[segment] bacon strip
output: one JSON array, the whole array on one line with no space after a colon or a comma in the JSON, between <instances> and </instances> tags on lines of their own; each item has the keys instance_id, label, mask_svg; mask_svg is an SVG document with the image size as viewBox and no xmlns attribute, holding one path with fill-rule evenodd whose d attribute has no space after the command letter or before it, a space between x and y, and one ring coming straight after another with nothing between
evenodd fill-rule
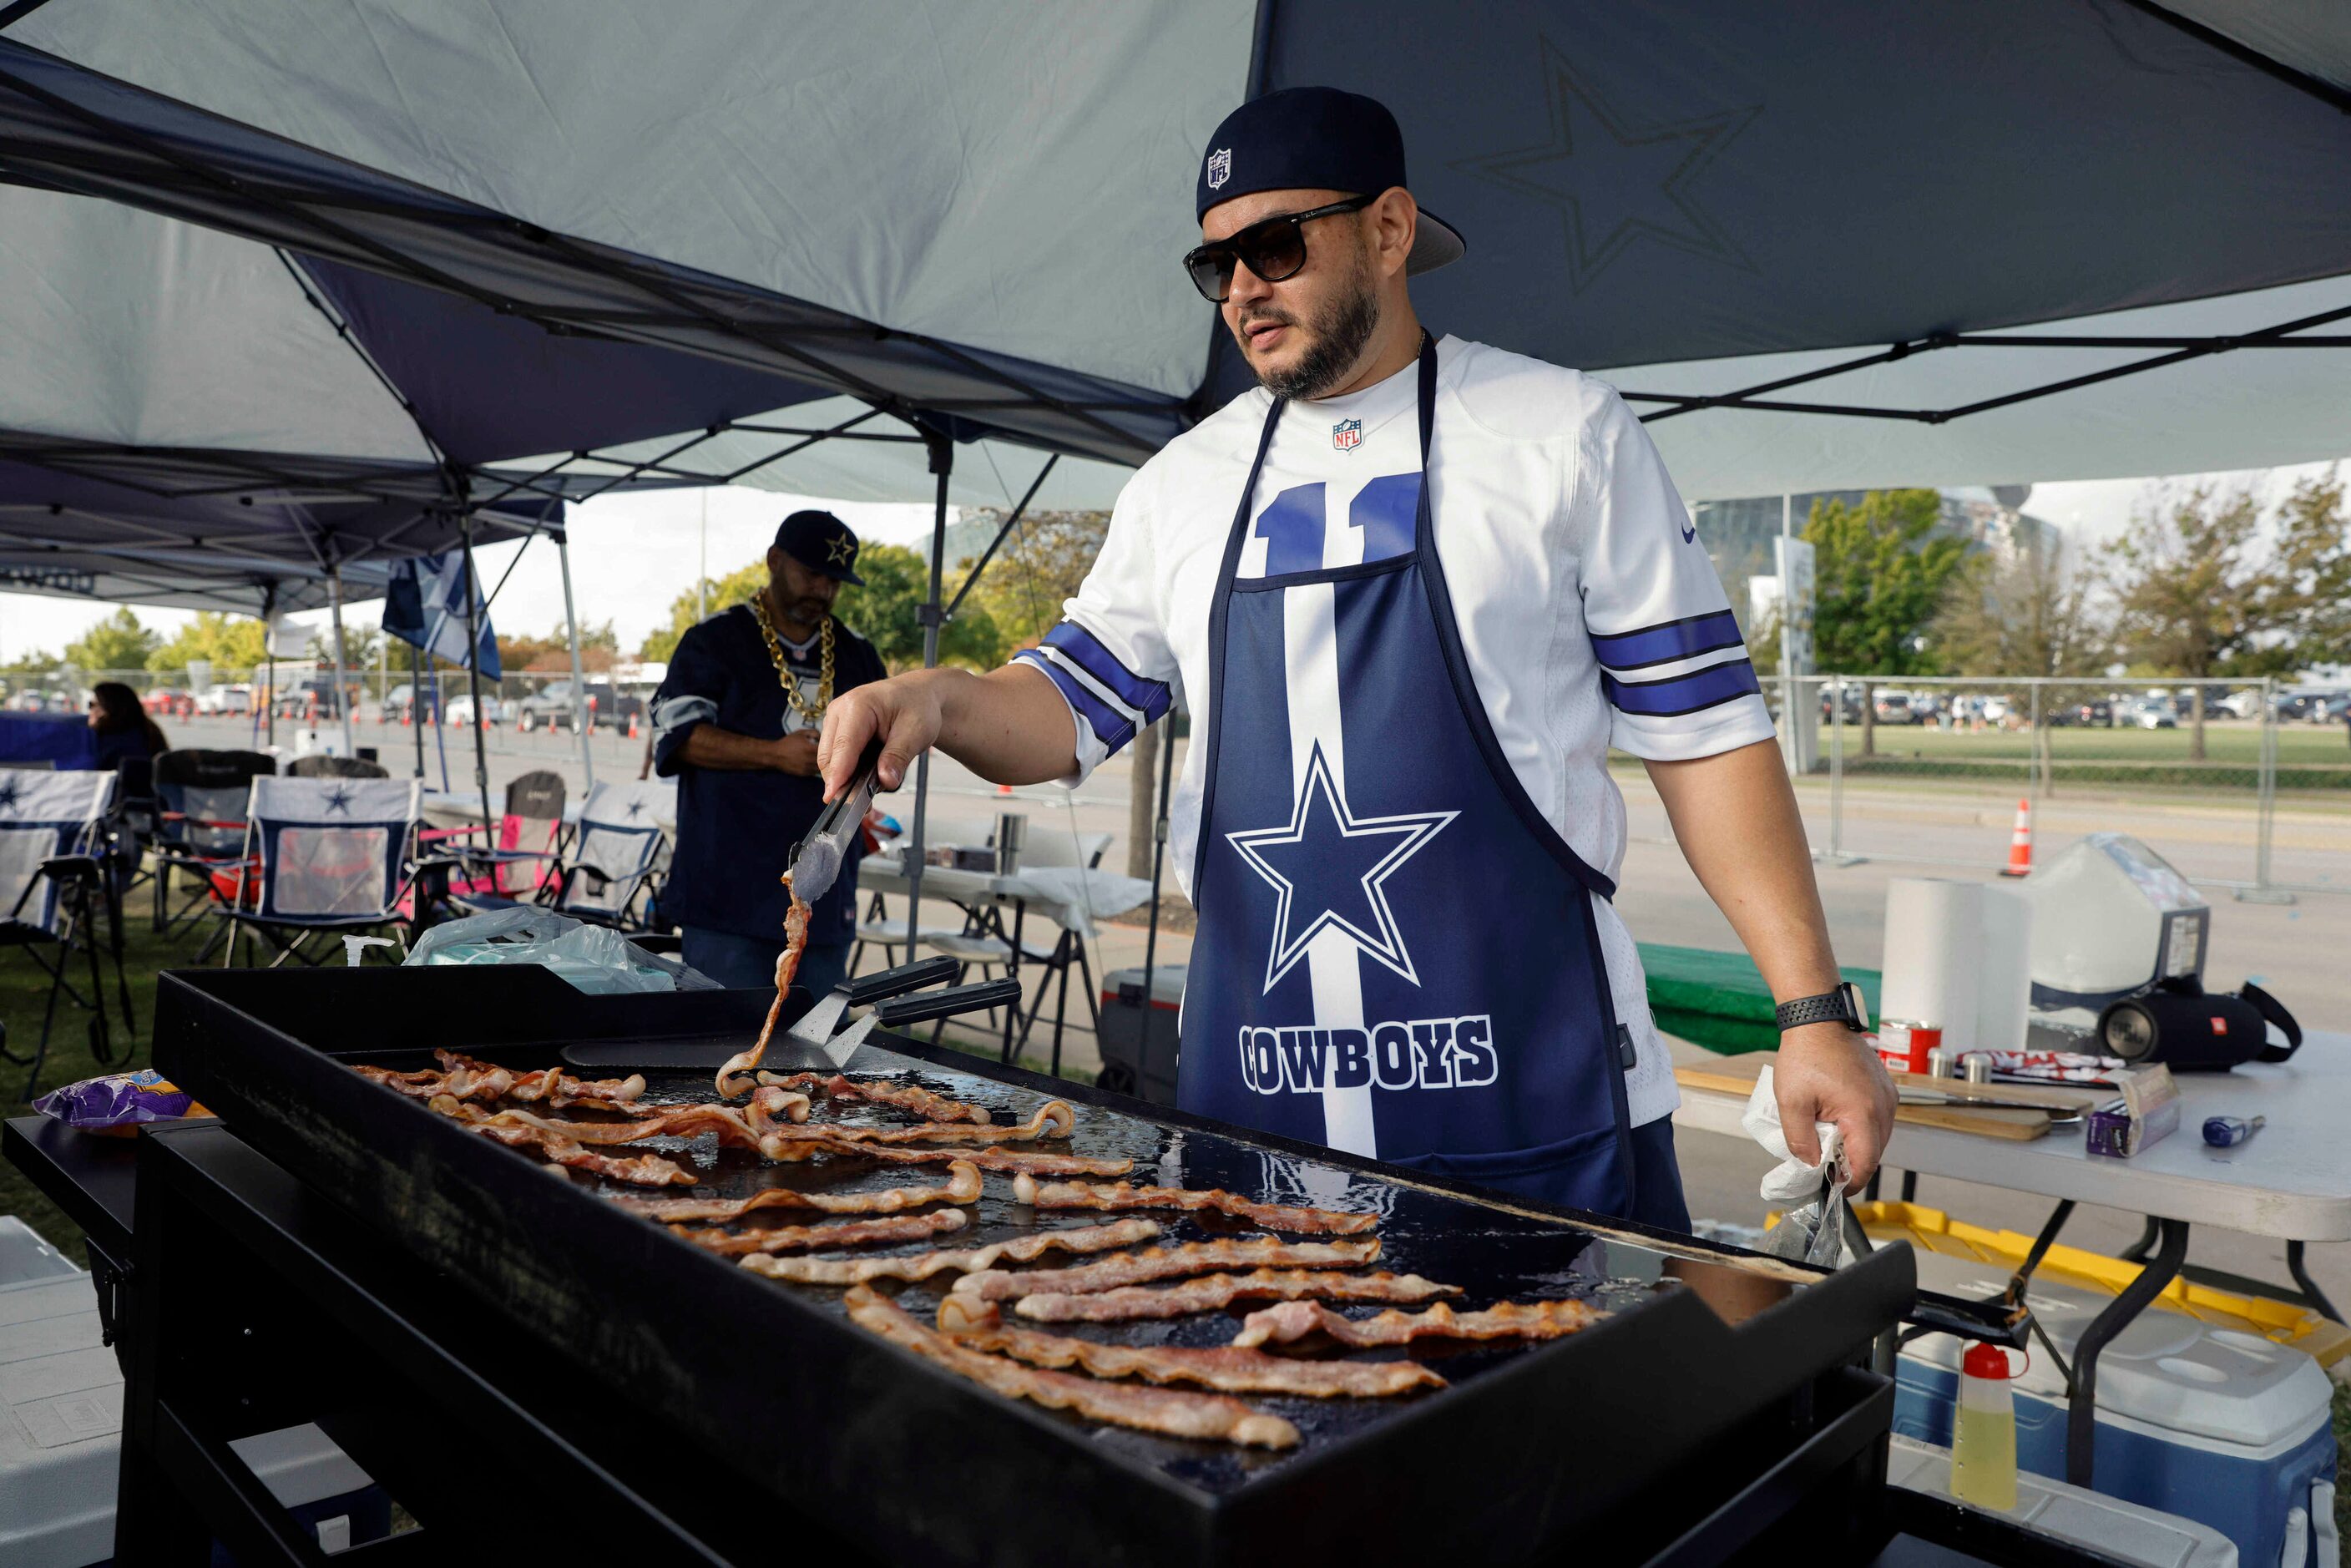
<instances>
[{"instance_id":1,"label":"bacon strip","mask_svg":"<svg viewBox=\"0 0 2351 1568\"><path fill-rule=\"evenodd\" d=\"M508 1146L534 1148L554 1165L584 1170L642 1186L694 1185L696 1176L670 1161L650 1154L628 1159L594 1153L567 1135L505 1119L514 1114L496 1115L444 1094L428 1103L431 1109Z\"/></svg>"},{"instance_id":2,"label":"bacon strip","mask_svg":"<svg viewBox=\"0 0 2351 1568\"><path fill-rule=\"evenodd\" d=\"M853 1259L822 1259L758 1254L743 1258L741 1266L770 1278L820 1285L852 1285L887 1278L918 1282L943 1272L988 1270L1000 1260L1030 1260L1049 1250L1089 1253L1133 1244L1157 1234L1160 1227L1154 1221L1129 1219L1104 1225L1030 1234L974 1249L934 1251L902 1256Z\"/></svg>"},{"instance_id":3,"label":"bacon strip","mask_svg":"<svg viewBox=\"0 0 2351 1568\"><path fill-rule=\"evenodd\" d=\"M735 1231L718 1228L696 1229L673 1225L673 1233L688 1242L724 1257L884 1242L912 1241L965 1228L968 1218L962 1209L949 1208L921 1215L900 1215L819 1225L789 1226Z\"/></svg>"},{"instance_id":4,"label":"bacon strip","mask_svg":"<svg viewBox=\"0 0 2351 1568\"><path fill-rule=\"evenodd\" d=\"M785 1129L778 1132L783 1140L804 1139L886 1146L920 1144L983 1145L1068 1137L1075 1124L1072 1111L1066 1103L1056 1100L1046 1103L1025 1123L1008 1126L977 1126L948 1123L926 1123L905 1128L882 1129L830 1124L803 1131ZM769 1157L789 1158L778 1154Z\"/></svg>"},{"instance_id":5,"label":"bacon strip","mask_svg":"<svg viewBox=\"0 0 2351 1568\"><path fill-rule=\"evenodd\" d=\"M564 1073L559 1067L551 1067L538 1073L516 1073L506 1097L528 1102L541 1100L557 1108L576 1103L626 1107L643 1095L646 1086L643 1074L632 1074L624 1079L584 1080ZM434 1056L450 1072L463 1070L479 1073L510 1071L448 1050L435 1049Z\"/></svg>"},{"instance_id":6,"label":"bacon strip","mask_svg":"<svg viewBox=\"0 0 2351 1568\"><path fill-rule=\"evenodd\" d=\"M977 1166L960 1160L949 1167L950 1179L945 1186L927 1187L899 1187L856 1193L804 1193L782 1187L768 1188L746 1197L729 1199L680 1198L653 1200L623 1197L613 1200L626 1209L660 1222L728 1221L765 1207L793 1207L849 1214L888 1214L943 1202L969 1205L981 1197L981 1176Z\"/></svg>"},{"instance_id":7,"label":"bacon strip","mask_svg":"<svg viewBox=\"0 0 2351 1568\"><path fill-rule=\"evenodd\" d=\"M852 1080L837 1073L829 1077L816 1072L801 1072L787 1076L762 1071L757 1075L759 1083L826 1095L830 1098L858 1100L891 1106L931 1122L965 1122L984 1125L991 1124L991 1114L986 1108L968 1104L916 1086L881 1080Z\"/></svg>"},{"instance_id":8,"label":"bacon strip","mask_svg":"<svg viewBox=\"0 0 2351 1568\"><path fill-rule=\"evenodd\" d=\"M1127 1287L1090 1293L1043 1292L1019 1297L1014 1308L1020 1317L1050 1322L1112 1322L1165 1318L1223 1308L1240 1299L1293 1300L1311 1296L1344 1301L1419 1301L1461 1292L1458 1287L1436 1283L1419 1276L1382 1271L1363 1276L1320 1270L1259 1269L1247 1275L1214 1274L1163 1288Z\"/></svg>"},{"instance_id":9,"label":"bacon strip","mask_svg":"<svg viewBox=\"0 0 2351 1568\"><path fill-rule=\"evenodd\" d=\"M1155 1385L1191 1383L1226 1393L1273 1393L1320 1398L1391 1396L1423 1387L1442 1388L1447 1381L1420 1364L1403 1360L1384 1362L1301 1360L1245 1348L1123 1345L1061 1336L1004 1323L996 1305L968 1301L952 1292L939 1307L939 1327L964 1345L1049 1368L1080 1367L1100 1378L1139 1376Z\"/></svg>"},{"instance_id":10,"label":"bacon strip","mask_svg":"<svg viewBox=\"0 0 2351 1568\"><path fill-rule=\"evenodd\" d=\"M851 1290L845 1300L850 1316L858 1325L894 1344L1007 1396L1028 1399L1047 1407L1070 1410L1089 1419L1181 1437L1217 1440L1270 1448L1291 1448L1301 1440L1296 1427L1280 1416L1259 1413L1229 1396L1100 1382L1066 1373L1041 1370L967 1348L916 1320L895 1303L862 1284Z\"/></svg>"},{"instance_id":11,"label":"bacon strip","mask_svg":"<svg viewBox=\"0 0 2351 1568\"><path fill-rule=\"evenodd\" d=\"M1039 1183L1024 1174L1014 1178L1016 1199L1043 1208L1077 1208L1113 1210L1142 1208L1212 1209L1263 1226L1267 1229L1311 1234L1354 1234L1372 1229L1378 1223L1375 1214L1262 1204L1226 1191L1134 1186L1123 1182L1109 1186L1075 1183Z\"/></svg>"},{"instance_id":12,"label":"bacon strip","mask_svg":"<svg viewBox=\"0 0 2351 1568\"><path fill-rule=\"evenodd\" d=\"M428 1070L402 1073L375 1066L356 1064L350 1069L361 1077L404 1096L428 1101L442 1096L456 1100L493 1100L502 1097L514 1084L513 1075L505 1070L439 1071Z\"/></svg>"},{"instance_id":13,"label":"bacon strip","mask_svg":"<svg viewBox=\"0 0 2351 1568\"><path fill-rule=\"evenodd\" d=\"M1395 1345L1424 1337L1479 1340L1515 1337L1553 1339L1581 1331L1607 1315L1582 1301L1563 1300L1520 1304L1505 1301L1485 1311L1458 1312L1442 1301L1419 1313L1386 1311L1366 1320L1350 1319L1313 1301L1292 1301L1249 1313L1231 1344L1239 1348L1293 1342L1318 1329L1343 1343L1354 1346Z\"/></svg>"},{"instance_id":14,"label":"bacon strip","mask_svg":"<svg viewBox=\"0 0 2351 1568\"><path fill-rule=\"evenodd\" d=\"M768 1159L779 1163L805 1162L820 1155L864 1158L892 1164L935 1164L966 1161L986 1170L1048 1176L1123 1176L1134 1168L1130 1158L1097 1158L995 1147L977 1149L952 1147L892 1146L841 1140L827 1135L829 1130L811 1124L809 1127L788 1130L788 1135L766 1140L760 1152Z\"/></svg>"},{"instance_id":15,"label":"bacon strip","mask_svg":"<svg viewBox=\"0 0 2351 1568\"><path fill-rule=\"evenodd\" d=\"M954 1291L979 1301L993 1301L1043 1292L1082 1294L1136 1285L1156 1280L1240 1268L1280 1266L1296 1268L1347 1268L1367 1263L1378 1258L1382 1246L1376 1238L1359 1242L1288 1243L1269 1237L1223 1239L1156 1248L1075 1267L1020 1272L999 1270L970 1273L955 1283Z\"/></svg>"},{"instance_id":16,"label":"bacon strip","mask_svg":"<svg viewBox=\"0 0 2351 1568\"><path fill-rule=\"evenodd\" d=\"M552 1121L521 1110L497 1112L493 1119L498 1125L525 1125L589 1145L627 1144L663 1135L690 1137L706 1133L716 1134L722 1145L755 1149L774 1131L772 1117L779 1113L797 1119L808 1114L808 1097L778 1089L762 1089L752 1105L743 1110L718 1104L690 1105L662 1111L636 1122L616 1123Z\"/></svg>"},{"instance_id":17,"label":"bacon strip","mask_svg":"<svg viewBox=\"0 0 2351 1568\"><path fill-rule=\"evenodd\" d=\"M732 1098L753 1085L742 1082L738 1075L758 1068L780 1018L781 1010L797 973L806 944L811 908L792 887L792 873L788 870L781 878L789 901L785 923L786 941L776 966L775 977L777 994L752 1048L729 1059L718 1071L715 1082L716 1092L723 1098Z\"/></svg>"}]
</instances>

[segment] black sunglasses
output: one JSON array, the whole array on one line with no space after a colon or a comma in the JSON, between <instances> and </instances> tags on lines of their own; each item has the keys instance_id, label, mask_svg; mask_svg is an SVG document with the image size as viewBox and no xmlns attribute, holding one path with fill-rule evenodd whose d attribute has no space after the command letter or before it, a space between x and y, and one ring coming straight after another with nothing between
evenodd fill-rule
<instances>
[{"instance_id":1,"label":"black sunglasses","mask_svg":"<svg viewBox=\"0 0 2351 1568\"><path fill-rule=\"evenodd\" d=\"M1279 282L1295 276L1305 267L1308 256L1301 225L1312 219L1364 209L1377 198L1365 194L1301 212L1271 217L1245 227L1226 239L1198 246L1186 254L1183 263L1196 288L1207 300L1221 304L1228 298L1237 262L1245 262L1255 276L1266 282Z\"/></svg>"}]
</instances>

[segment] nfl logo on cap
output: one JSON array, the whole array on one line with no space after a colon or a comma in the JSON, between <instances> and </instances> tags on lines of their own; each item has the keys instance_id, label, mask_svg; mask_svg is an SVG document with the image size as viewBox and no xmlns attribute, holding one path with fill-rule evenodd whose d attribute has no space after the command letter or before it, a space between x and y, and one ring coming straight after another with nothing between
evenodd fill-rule
<instances>
[{"instance_id":1,"label":"nfl logo on cap","mask_svg":"<svg viewBox=\"0 0 2351 1568\"><path fill-rule=\"evenodd\" d=\"M1348 452L1360 446L1363 437L1362 421L1358 418L1343 421L1334 424L1332 437L1334 449Z\"/></svg>"},{"instance_id":2,"label":"nfl logo on cap","mask_svg":"<svg viewBox=\"0 0 2351 1568\"><path fill-rule=\"evenodd\" d=\"M1211 189L1220 189L1229 179L1231 172L1231 152L1228 147L1213 150L1207 159L1206 172L1207 183Z\"/></svg>"}]
</instances>

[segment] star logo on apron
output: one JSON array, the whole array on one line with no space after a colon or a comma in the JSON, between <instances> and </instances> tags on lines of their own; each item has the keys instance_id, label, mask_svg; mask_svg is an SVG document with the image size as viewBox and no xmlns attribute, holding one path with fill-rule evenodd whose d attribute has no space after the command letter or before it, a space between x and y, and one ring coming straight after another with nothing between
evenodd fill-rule
<instances>
[{"instance_id":1,"label":"star logo on apron","mask_svg":"<svg viewBox=\"0 0 2351 1568\"><path fill-rule=\"evenodd\" d=\"M1341 931L1366 954L1416 986L1419 983L1384 887L1385 881L1459 813L1449 811L1357 818L1338 790L1319 743L1313 748L1289 823L1272 828L1230 832L1225 836L1251 869L1277 891L1277 907L1265 984L1268 993L1304 955L1314 937L1328 929Z\"/></svg>"}]
</instances>

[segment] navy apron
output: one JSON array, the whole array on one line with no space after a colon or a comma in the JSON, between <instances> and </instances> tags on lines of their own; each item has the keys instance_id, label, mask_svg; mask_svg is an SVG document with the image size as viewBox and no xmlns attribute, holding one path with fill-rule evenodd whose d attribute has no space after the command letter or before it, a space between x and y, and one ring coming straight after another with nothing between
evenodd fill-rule
<instances>
[{"instance_id":1,"label":"navy apron","mask_svg":"<svg viewBox=\"0 0 2351 1568\"><path fill-rule=\"evenodd\" d=\"M1426 475L1435 408L1437 350L1425 337L1418 364L1419 473L1373 479L1354 500L1347 522L1365 538L1362 564L1322 568L1322 486L1285 491L1253 519L1268 548L1267 576L1236 581L1259 475L1285 402L1273 402L1232 526L1211 611L1210 727L1193 894L1199 914L1181 1024L1179 1105L1203 1115L1603 1214L1628 1216L1635 1197L1625 1085L1632 1049L1615 1019L1592 901L1614 891L1551 826L1507 763L1473 685L1437 553ZM1528 627L1528 657L1539 657L1551 629Z\"/></svg>"}]
</instances>

